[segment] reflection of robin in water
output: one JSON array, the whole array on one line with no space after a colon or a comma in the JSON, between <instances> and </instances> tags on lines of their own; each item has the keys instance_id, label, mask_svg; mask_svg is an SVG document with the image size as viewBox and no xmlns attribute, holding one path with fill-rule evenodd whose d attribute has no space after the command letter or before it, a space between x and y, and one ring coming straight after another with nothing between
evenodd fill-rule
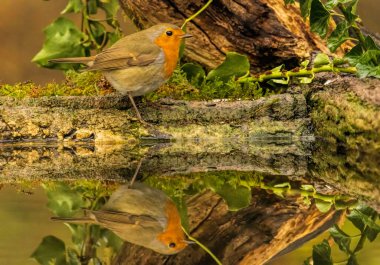
<instances>
[{"instance_id":1,"label":"reflection of robin in water","mask_svg":"<svg viewBox=\"0 0 380 265\"><path fill-rule=\"evenodd\" d=\"M134 244L146 247L163 254L174 254L179 252L185 248L189 242L185 240L185 236L181 226L181 222L178 210L172 200L165 195L162 191L149 187L141 183L134 183L131 187L124 185L118 188L111 196L107 203L99 210L86 210L86 217L78 218L67 218L53 217L52 219L66 222L77 223L89 223L98 224L112 231L124 240Z\"/></svg>"}]
</instances>

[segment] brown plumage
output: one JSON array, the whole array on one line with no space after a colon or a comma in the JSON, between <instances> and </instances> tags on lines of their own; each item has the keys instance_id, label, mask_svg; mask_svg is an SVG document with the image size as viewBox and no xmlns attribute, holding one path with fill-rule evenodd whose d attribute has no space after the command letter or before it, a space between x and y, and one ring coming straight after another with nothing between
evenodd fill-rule
<instances>
[{"instance_id":1,"label":"brown plumage","mask_svg":"<svg viewBox=\"0 0 380 265\"><path fill-rule=\"evenodd\" d=\"M123 95L128 95L136 111L139 120L143 121L133 99L134 96L140 96L155 90L167 80L173 72L177 64L181 39L192 36L182 31L179 27L171 24L163 23L154 26L145 30L129 35L121 39L109 48L94 56L89 57L69 58L62 58L50 60L50 62L57 63L81 63L87 65L86 71L101 71L114 88Z\"/></svg>"}]
</instances>

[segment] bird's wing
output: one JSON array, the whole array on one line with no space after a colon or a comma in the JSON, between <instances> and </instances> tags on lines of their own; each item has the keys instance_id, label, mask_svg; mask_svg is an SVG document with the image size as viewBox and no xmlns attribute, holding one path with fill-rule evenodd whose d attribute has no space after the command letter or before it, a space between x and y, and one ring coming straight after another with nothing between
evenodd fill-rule
<instances>
[{"instance_id":1,"label":"bird's wing","mask_svg":"<svg viewBox=\"0 0 380 265\"><path fill-rule=\"evenodd\" d=\"M122 69L135 66L145 66L149 65L153 63L159 63L157 60L162 50L157 46L146 40L138 40L134 41L129 40L125 41L121 40L120 42L116 43L111 47L98 54L95 59L93 65L86 69L91 71L96 70L104 71L111 70L115 70Z\"/></svg>"},{"instance_id":2,"label":"bird's wing","mask_svg":"<svg viewBox=\"0 0 380 265\"><path fill-rule=\"evenodd\" d=\"M135 215L123 212L112 211L106 210L100 210L98 211L91 211L91 212L95 217L98 222L104 224L108 223L129 224L135 224L142 223L147 222L145 223L153 222L157 223L156 219L149 216L141 215Z\"/></svg>"}]
</instances>

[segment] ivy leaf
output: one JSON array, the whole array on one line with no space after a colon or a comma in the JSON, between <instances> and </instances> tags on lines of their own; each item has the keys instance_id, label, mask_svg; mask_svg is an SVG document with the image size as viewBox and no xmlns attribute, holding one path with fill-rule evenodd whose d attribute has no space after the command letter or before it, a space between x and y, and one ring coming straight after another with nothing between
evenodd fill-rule
<instances>
[{"instance_id":1,"label":"ivy leaf","mask_svg":"<svg viewBox=\"0 0 380 265\"><path fill-rule=\"evenodd\" d=\"M350 256L346 264L347 265L359 265L359 263L358 263L355 255L354 254L350 255Z\"/></svg>"},{"instance_id":2,"label":"ivy leaf","mask_svg":"<svg viewBox=\"0 0 380 265\"><path fill-rule=\"evenodd\" d=\"M327 202L319 199L315 199L315 202L316 206L320 212L324 213L328 212L331 208L332 204L331 202Z\"/></svg>"},{"instance_id":3,"label":"ivy leaf","mask_svg":"<svg viewBox=\"0 0 380 265\"><path fill-rule=\"evenodd\" d=\"M348 5L346 5L344 10L342 10L342 12L349 24L352 25L358 17L356 14L357 10L356 12L357 8L358 0L350 0L348 1L343 1Z\"/></svg>"},{"instance_id":4,"label":"ivy leaf","mask_svg":"<svg viewBox=\"0 0 380 265\"><path fill-rule=\"evenodd\" d=\"M366 65L368 64L362 64L360 63L356 65L358 76L361 78L369 77L373 77L380 78L380 65L376 66ZM376 56L380 56L380 54L379 54Z\"/></svg>"},{"instance_id":5,"label":"ivy leaf","mask_svg":"<svg viewBox=\"0 0 380 265\"><path fill-rule=\"evenodd\" d=\"M84 37L83 33L80 31L72 21L63 17L60 17L51 24L44 30L45 40L43 47L38 53L32 60L32 61L43 67L65 70L72 69L75 65L67 64L54 64L47 61L58 58L71 57L76 57L85 56L85 51L81 43L81 42Z\"/></svg>"},{"instance_id":6,"label":"ivy leaf","mask_svg":"<svg viewBox=\"0 0 380 265\"><path fill-rule=\"evenodd\" d=\"M342 21L337 25L335 29L328 38L327 42L329 50L333 52L334 52L346 41L350 39L349 32L349 26L346 21Z\"/></svg>"},{"instance_id":7,"label":"ivy leaf","mask_svg":"<svg viewBox=\"0 0 380 265\"><path fill-rule=\"evenodd\" d=\"M361 205L351 211L351 212L347 217L355 226L356 227L363 233L366 226L367 226L371 229L376 230L374 231L380 232L380 226L373 221L372 216L375 216L376 214L375 210L367 206L365 206Z\"/></svg>"},{"instance_id":8,"label":"ivy leaf","mask_svg":"<svg viewBox=\"0 0 380 265\"><path fill-rule=\"evenodd\" d=\"M350 251L351 237L348 235L343 231L336 225L333 226L333 227L329 229L329 231L334 240L338 245L340 249L346 253L350 253Z\"/></svg>"},{"instance_id":9,"label":"ivy leaf","mask_svg":"<svg viewBox=\"0 0 380 265\"><path fill-rule=\"evenodd\" d=\"M48 201L47 207L56 215L62 217L69 217L73 215L79 209L84 206L84 202L82 198L82 194L80 192L70 189L66 184L60 183L50 187L44 186L45 191L46 190Z\"/></svg>"},{"instance_id":10,"label":"ivy leaf","mask_svg":"<svg viewBox=\"0 0 380 265\"><path fill-rule=\"evenodd\" d=\"M303 184L305 185L301 185L300 189L302 190L309 191L315 193L316 193L316 190L314 186L309 184Z\"/></svg>"},{"instance_id":11,"label":"ivy leaf","mask_svg":"<svg viewBox=\"0 0 380 265\"><path fill-rule=\"evenodd\" d=\"M115 19L117 15L117 13L120 8L120 6L118 0L100 0L99 7L105 11L107 20L110 19Z\"/></svg>"},{"instance_id":12,"label":"ivy leaf","mask_svg":"<svg viewBox=\"0 0 380 265\"><path fill-rule=\"evenodd\" d=\"M230 211L237 211L250 205L251 199L251 189L248 188L243 186L237 186L236 188L226 183L222 186L222 187L214 191L217 193L225 200L227 204Z\"/></svg>"},{"instance_id":13,"label":"ivy leaf","mask_svg":"<svg viewBox=\"0 0 380 265\"><path fill-rule=\"evenodd\" d=\"M87 6L88 14L93 15L91 14L96 14L98 9L98 0L88 0L87 2Z\"/></svg>"},{"instance_id":14,"label":"ivy leaf","mask_svg":"<svg viewBox=\"0 0 380 265\"><path fill-rule=\"evenodd\" d=\"M95 39L97 44L100 45L106 40L103 39L107 37L106 33L107 33L105 26L101 23L97 21L89 21L89 26L90 24L91 31Z\"/></svg>"},{"instance_id":15,"label":"ivy leaf","mask_svg":"<svg viewBox=\"0 0 380 265\"><path fill-rule=\"evenodd\" d=\"M370 36L367 36L365 40L364 47L360 44L357 45L348 52L345 57L351 65L356 66L358 72L358 76L362 78L369 76L380 78L380 48L378 47Z\"/></svg>"},{"instance_id":16,"label":"ivy leaf","mask_svg":"<svg viewBox=\"0 0 380 265\"><path fill-rule=\"evenodd\" d=\"M187 80L191 82L200 85L198 84L202 83L206 76L204 69L198 64L190 63L185 63L181 68L181 69L186 75Z\"/></svg>"},{"instance_id":17,"label":"ivy leaf","mask_svg":"<svg viewBox=\"0 0 380 265\"><path fill-rule=\"evenodd\" d=\"M344 58L348 60L351 65L355 66L364 52L363 48L360 43L355 46L346 54Z\"/></svg>"},{"instance_id":18,"label":"ivy leaf","mask_svg":"<svg viewBox=\"0 0 380 265\"><path fill-rule=\"evenodd\" d=\"M31 258L35 259L39 264L44 265L48 265L52 264L59 265L66 265L66 258L65 245L63 241L53 236L45 236L42 241L35 251L32 253Z\"/></svg>"},{"instance_id":19,"label":"ivy leaf","mask_svg":"<svg viewBox=\"0 0 380 265\"><path fill-rule=\"evenodd\" d=\"M300 63L300 65L301 69L305 69L309 66L310 60L306 60Z\"/></svg>"},{"instance_id":20,"label":"ivy leaf","mask_svg":"<svg viewBox=\"0 0 380 265\"><path fill-rule=\"evenodd\" d=\"M320 67L325 65L329 65L331 63L330 60L329 56L323 53L318 53L313 62L315 68L316 67Z\"/></svg>"},{"instance_id":21,"label":"ivy leaf","mask_svg":"<svg viewBox=\"0 0 380 265\"><path fill-rule=\"evenodd\" d=\"M332 259L331 256L331 249L326 239L324 239L322 243L318 244L313 246L313 250L312 254L313 264L324 265L333 265Z\"/></svg>"},{"instance_id":22,"label":"ivy leaf","mask_svg":"<svg viewBox=\"0 0 380 265\"><path fill-rule=\"evenodd\" d=\"M249 61L247 57L247 56L239 54L235 52L229 52L226 54L226 58L224 62L215 69L210 71L207 76L206 80L213 80L217 78L221 80L227 82L232 76L239 77L244 75L249 71L250 67Z\"/></svg>"},{"instance_id":23,"label":"ivy leaf","mask_svg":"<svg viewBox=\"0 0 380 265\"><path fill-rule=\"evenodd\" d=\"M328 28L330 17L330 13L320 1L321 0L313 0L311 5L310 18L311 31L318 33L322 38L325 38L328 30Z\"/></svg>"},{"instance_id":24,"label":"ivy leaf","mask_svg":"<svg viewBox=\"0 0 380 265\"><path fill-rule=\"evenodd\" d=\"M82 0L69 0L69 1L67 5L63 11L62 10L61 14L73 13L80 13L82 11L83 5Z\"/></svg>"},{"instance_id":25,"label":"ivy leaf","mask_svg":"<svg viewBox=\"0 0 380 265\"><path fill-rule=\"evenodd\" d=\"M304 19L305 19L310 16L311 5L313 0L300 0L300 2L299 0L300 4L301 14Z\"/></svg>"},{"instance_id":26,"label":"ivy leaf","mask_svg":"<svg viewBox=\"0 0 380 265\"><path fill-rule=\"evenodd\" d=\"M283 69L285 66L283 63L282 65L280 65L270 70L272 73L280 73Z\"/></svg>"}]
</instances>

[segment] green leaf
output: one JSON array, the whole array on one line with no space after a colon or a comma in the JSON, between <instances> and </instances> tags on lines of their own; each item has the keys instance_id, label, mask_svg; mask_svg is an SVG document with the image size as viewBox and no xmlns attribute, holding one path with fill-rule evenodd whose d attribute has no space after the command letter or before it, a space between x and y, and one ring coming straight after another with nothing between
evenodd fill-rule
<instances>
[{"instance_id":1,"label":"green leaf","mask_svg":"<svg viewBox=\"0 0 380 265\"><path fill-rule=\"evenodd\" d=\"M100 232L100 236L104 242L106 247L109 247L113 249L115 253L119 251L121 248L123 244L123 240L121 239L111 231L107 229L101 229Z\"/></svg>"},{"instance_id":2,"label":"green leaf","mask_svg":"<svg viewBox=\"0 0 380 265\"><path fill-rule=\"evenodd\" d=\"M329 10L331 10L335 8L340 2L340 0L327 0L325 4L325 7Z\"/></svg>"},{"instance_id":3,"label":"green leaf","mask_svg":"<svg viewBox=\"0 0 380 265\"><path fill-rule=\"evenodd\" d=\"M300 4L301 14L303 18L306 18L310 16L311 5L313 0L299 0Z\"/></svg>"},{"instance_id":4,"label":"green leaf","mask_svg":"<svg viewBox=\"0 0 380 265\"><path fill-rule=\"evenodd\" d=\"M287 187L285 188L291 189L291 186L289 182L284 182L286 183L282 183L274 185L273 187L280 188L284 188Z\"/></svg>"},{"instance_id":5,"label":"green leaf","mask_svg":"<svg viewBox=\"0 0 380 265\"><path fill-rule=\"evenodd\" d=\"M348 64L348 60L344 58L335 57L333 60L333 64L334 66L338 66L346 64Z\"/></svg>"},{"instance_id":6,"label":"green leaf","mask_svg":"<svg viewBox=\"0 0 380 265\"><path fill-rule=\"evenodd\" d=\"M65 245L63 241L53 236L45 236L42 241L35 251L32 253L31 258L35 259L39 264L44 265L49 265L53 264L58 265L66 265L66 258Z\"/></svg>"},{"instance_id":7,"label":"green leaf","mask_svg":"<svg viewBox=\"0 0 380 265\"><path fill-rule=\"evenodd\" d=\"M358 44L352 48L345 56L344 58L348 60L351 65L355 66L364 52L364 50L360 43Z\"/></svg>"},{"instance_id":8,"label":"green leaf","mask_svg":"<svg viewBox=\"0 0 380 265\"><path fill-rule=\"evenodd\" d=\"M99 7L105 11L107 20L108 19L115 19L117 15L117 13L120 8L119 1L117 0L100 0Z\"/></svg>"},{"instance_id":9,"label":"green leaf","mask_svg":"<svg viewBox=\"0 0 380 265\"><path fill-rule=\"evenodd\" d=\"M207 76L207 80L213 80L217 78L220 80L227 82L231 77L239 77L244 75L249 71L250 67L249 61L247 57L247 56L239 54L235 52L229 52L226 54L226 58L224 62L215 69L210 71Z\"/></svg>"},{"instance_id":10,"label":"green leaf","mask_svg":"<svg viewBox=\"0 0 380 265\"><path fill-rule=\"evenodd\" d=\"M111 45L113 44L121 38L121 36L120 32L107 32L108 44Z\"/></svg>"},{"instance_id":11,"label":"green leaf","mask_svg":"<svg viewBox=\"0 0 380 265\"><path fill-rule=\"evenodd\" d=\"M380 226L373 220L373 216L377 215L376 211L369 207L367 206L361 205L354 209L353 209L347 217L355 226L356 227L363 233L366 226L367 226L375 231L380 232Z\"/></svg>"},{"instance_id":12,"label":"green leaf","mask_svg":"<svg viewBox=\"0 0 380 265\"><path fill-rule=\"evenodd\" d=\"M66 250L67 254L68 262L67 260L67 265L80 265L82 264L80 260L79 255L73 248L67 248Z\"/></svg>"},{"instance_id":13,"label":"green leaf","mask_svg":"<svg viewBox=\"0 0 380 265\"><path fill-rule=\"evenodd\" d=\"M379 234L380 231L378 229L374 229L368 228L365 233L365 235L368 239L371 243L372 242L376 239L378 234Z\"/></svg>"},{"instance_id":14,"label":"green leaf","mask_svg":"<svg viewBox=\"0 0 380 265\"><path fill-rule=\"evenodd\" d=\"M350 256L346 264L347 265L359 265L359 263L358 263L355 255L354 254L350 255Z\"/></svg>"},{"instance_id":15,"label":"green leaf","mask_svg":"<svg viewBox=\"0 0 380 265\"><path fill-rule=\"evenodd\" d=\"M314 77L299 77L298 79L301 84L309 84L313 81Z\"/></svg>"},{"instance_id":16,"label":"green leaf","mask_svg":"<svg viewBox=\"0 0 380 265\"><path fill-rule=\"evenodd\" d=\"M215 192L219 194L226 202L230 211L237 211L241 209L249 206L251 201L251 191L249 188L242 186L238 186L235 188L230 185L226 183L219 189L215 190Z\"/></svg>"},{"instance_id":17,"label":"green leaf","mask_svg":"<svg viewBox=\"0 0 380 265\"><path fill-rule=\"evenodd\" d=\"M300 63L300 67L303 69L305 69L309 66L310 60L306 60Z\"/></svg>"},{"instance_id":18,"label":"green leaf","mask_svg":"<svg viewBox=\"0 0 380 265\"><path fill-rule=\"evenodd\" d=\"M193 83L200 85L206 77L206 75L204 69L198 64L191 63L187 63L183 65L182 65L181 69L186 75L187 80L188 80Z\"/></svg>"},{"instance_id":19,"label":"green leaf","mask_svg":"<svg viewBox=\"0 0 380 265\"><path fill-rule=\"evenodd\" d=\"M311 5L310 18L311 31L318 33L322 38L325 38L327 34L330 17L330 13L320 1L321 0L313 0Z\"/></svg>"},{"instance_id":20,"label":"green leaf","mask_svg":"<svg viewBox=\"0 0 380 265\"><path fill-rule=\"evenodd\" d=\"M94 36L95 39L97 44L100 45L102 44L107 35L106 34L107 32L105 26L101 23L97 21L89 21L90 28L93 36Z\"/></svg>"},{"instance_id":21,"label":"green leaf","mask_svg":"<svg viewBox=\"0 0 380 265\"><path fill-rule=\"evenodd\" d=\"M285 65L283 64L281 65L280 65L270 70L270 72L275 73L279 73L284 69Z\"/></svg>"},{"instance_id":22,"label":"green leaf","mask_svg":"<svg viewBox=\"0 0 380 265\"><path fill-rule=\"evenodd\" d=\"M316 191L315 187L313 185L307 184L303 184L305 185L301 185L300 189L301 187L301 191L302 190L313 192L315 193Z\"/></svg>"},{"instance_id":23,"label":"green leaf","mask_svg":"<svg viewBox=\"0 0 380 265\"><path fill-rule=\"evenodd\" d=\"M333 226L333 227L329 229L329 231L334 240L338 245L340 249L346 253L350 253L350 251L351 237L348 235L343 231L336 225Z\"/></svg>"},{"instance_id":24,"label":"green leaf","mask_svg":"<svg viewBox=\"0 0 380 265\"><path fill-rule=\"evenodd\" d=\"M61 13L62 14L73 13L79 13L81 12L83 7L82 0L69 0L69 1L66 7Z\"/></svg>"},{"instance_id":25,"label":"green leaf","mask_svg":"<svg viewBox=\"0 0 380 265\"><path fill-rule=\"evenodd\" d=\"M323 53L318 53L313 62L314 67L320 67L325 65L329 65L331 62L329 56Z\"/></svg>"},{"instance_id":26,"label":"green leaf","mask_svg":"<svg viewBox=\"0 0 380 265\"><path fill-rule=\"evenodd\" d=\"M342 12L346 19L349 24L352 25L358 17L356 14L357 10L357 8L358 0L349 0L344 2L348 5L346 5L344 10L342 10Z\"/></svg>"},{"instance_id":27,"label":"green leaf","mask_svg":"<svg viewBox=\"0 0 380 265\"><path fill-rule=\"evenodd\" d=\"M324 213L329 211L331 208L332 204L331 202L327 202L319 199L315 199L315 202L316 206L320 212Z\"/></svg>"},{"instance_id":28,"label":"green leaf","mask_svg":"<svg viewBox=\"0 0 380 265\"><path fill-rule=\"evenodd\" d=\"M368 35L365 39L365 48L368 50L378 50L380 49L372 38L372 37Z\"/></svg>"},{"instance_id":29,"label":"green leaf","mask_svg":"<svg viewBox=\"0 0 380 265\"><path fill-rule=\"evenodd\" d=\"M360 63L356 65L358 76L361 78L369 77L373 77L380 78L380 66L371 66L366 64L362 64Z\"/></svg>"},{"instance_id":30,"label":"green leaf","mask_svg":"<svg viewBox=\"0 0 380 265\"><path fill-rule=\"evenodd\" d=\"M77 191L73 190L67 185L63 183L58 183L51 187L44 186L47 194L48 202L47 207L56 215L62 217L69 217L73 215L78 210L82 207L85 206L82 198L82 194Z\"/></svg>"},{"instance_id":31,"label":"green leaf","mask_svg":"<svg viewBox=\"0 0 380 265\"><path fill-rule=\"evenodd\" d=\"M349 26L346 21L343 21L339 23L335 29L328 38L327 42L329 50L333 52L334 52L346 41L350 39L349 32Z\"/></svg>"},{"instance_id":32,"label":"green leaf","mask_svg":"<svg viewBox=\"0 0 380 265\"><path fill-rule=\"evenodd\" d=\"M50 25L44 30L45 40L43 47L39 53L31 60L34 62L43 67L50 68L65 70L75 67L71 64L55 64L47 62L52 59L68 57L77 57L85 55L85 51L81 43L84 36L82 33L75 25L72 21L63 17L60 17Z\"/></svg>"},{"instance_id":33,"label":"green leaf","mask_svg":"<svg viewBox=\"0 0 380 265\"><path fill-rule=\"evenodd\" d=\"M327 240L325 238L322 243L313 246L313 250L312 254L313 264L324 265L333 265L332 259L331 256L331 250L330 245L329 245Z\"/></svg>"},{"instance_id":34,"label":"green leaf","mask_svg":"<svg viewBox=\"0 0 380 265\"><path fill-rule=\"evenodd\" d=\"M87 8L88 14L96 14L98 9L98 0L88 0L87 3Z\"/></svg>"},{"instance_id":35,"label":"green leaf","mask_svg":"<svg viewBox=\"0 0 380 265\"><path fill-rule=\"evenodd\" d=\"M270 81L268 81L268 83L273 84L273 83L276 84L282 84L286 85L290 82L289 81L288 79L270 79Z\"/></svg>"}]
</instances>

